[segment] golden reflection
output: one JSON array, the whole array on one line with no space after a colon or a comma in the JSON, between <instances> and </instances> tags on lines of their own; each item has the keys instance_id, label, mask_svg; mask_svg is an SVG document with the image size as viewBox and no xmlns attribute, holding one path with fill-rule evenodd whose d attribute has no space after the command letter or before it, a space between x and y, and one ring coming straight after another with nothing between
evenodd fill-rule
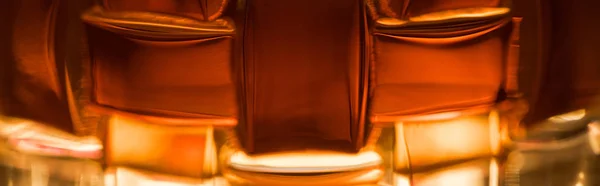
<instances>
[{"instance_id":1,"label":"golden reflection","mask_svg":"<svg viewBox=\"0 0 600 186\"><path fill-rule=\"evenodd\" d=\"M458 168L453 170L437 172L431 175L427 175L430 177L420 179L415 185L439 186L443 186L447 185L449 186L460 185L464 185L468 184L474 186L484 186L485 182L481 181L484 179L484 171L479 169L475 167L467 167L463 168Z\"/></svg>"},{"instance_id":2,"label":"golden reflection","mask_svg":"<svg viewBox=\"0 0 600 186\"><path fill-rule=\"evenodd\" d=\"M226 34L231 34L235 30L230 20L220 19L208 22L204 21L198 21L194 19L164 14L148 12L106 12L100 7L94 7L82 15L82 20L90 24L125 33L128 32L153 34L158 36L163 35L168 35L172 37L199 36L210 36Z\"/></svg>"},{"instance_id":3,"label":"golden reflection","mask_svg":"<svg viewBox=\"0 0 600 186\"><path fill-rule=\"evenodd\" d=\"M510 8L500 7L493 8L491 7L479 7L477 8L467 8L451 10L443 11L425 14L418 16L410 18L410 21L417 22L441 21L444 21L454 19L477 18L483 18L501 16L505 15L510 12Z\"/></svg>"},{"instance_id":4,"label":"golden reflection","mask_svg":"<svg viewBox=\"0 0 600 186\"><path fill-rule=\"evenodd\" d=\"M105 171L104 178L104 186L229 186L228 182L223 178L219 177L208 179L204 179L184 177L174 176L155 173L127 168L121 167L110 167Z\"/></svg>"},{"instance_id":5,"label":"golden reflection","mask_svg":"<svg viewBox=\"0 0 600 186\"><path fill-rule=\"evenodd\" d=\"M478 157L493 155L500 153L501 146L500 117L496 110L483 114L469 116L465 116L452 119L414 122L399 122L395 124L396 132L396 140L394 148L395 154L395 170L405 170L409 168L419 168L436 165L437 164Z\"/></svg>"},{"instance_id":6,"label":"golden reflection","mask_svg":"<svg viewBox=\"0 0 600 186\"><path fill-rule=\"evenodd\" d=\"M586 110L584 109L580 109L575 111L574 111L559 115L558 115L548 118L549 121L557 123L561 123L579 120L584 118L586 115Z\"/></svg>"},{"instance_id":7,"label":"golden reflection","mask_svg":"<svg viewBox=\"0 0 600 186\"><path fill-rule=\"evenodd\" d=\"M394 186L411 186L411 182L409 177L405 175L399 174L394 174Z\"/></svg>"},{"instance_id":8,"label":"golden reflection","mask_svg":"<svg viewBox=\"0 0 600 186\"><path fill-rule=\"evenodd\" d=\"M588 125L588 139L590 147L595 154L600 154L600 123L598 122L593 122Z\"/></svg>"},{"instance_id":9,"label":"golden reflection","mask_svg":"<svg viewBox=\"0 0 600 186\"><path fill-rule=\"evenodd\" d=\"M102 157L102 151L103 147L100 141L93 137L78 137L68 133L55 129L34 121L14 118L2 117L4 118L0 118L0 139L4 139L10 148L23 153L45 156L97 159Z\"/></svg>"},{"instance_id":10,"label":"golden reflection","mask_svg":"<svg viewBox=\"0 0 600 186\"><path fill-rule=\"evenodd\" d=\"M492 159L489 166L488 179L488 186L498 186L499 180L499 165L496 159Z\"/></svg>"},{"instance_id":11,"label":"golden reflection","mask_svg":"<svg viewBox=\"0 0 600 186\"><path fill-rule=\"evenodd\" d=\"M366 184L376 183L383 175L383 171L381 166L382 160L379 154L373 151L364 151L356 154L344 153L332 151L295 151L257 155L248 155L240 150L234 152L228 157L225 170L223 170L225 177L233 183L237 183L245 185L334 185L343 185Z\"/></svg>"},{"instance_id":12,"label":"golden reflection","mask_svg":"<svg viewBox=\"0 0 600 186\"><path fill-rule=\"evenodd\" d=\"M260 173L254 173L238 171L232 169L224 170L225 175L231 184L238 185L276 186L284 185L289 186L298 186L309 185L313 186L350 185L374 185L384 174L382 169L372 169L337 173L319 174L297 175L276 174Z\"/></svg>"},{"instance_id":13,"label":"golden reflection","mask_svg":"<svg viewBox=\"0 0 600 186\"><path fill-rule=\"evenodd\" d=\"M461 116L464 115L464 112L460 112L456 111L458 112L448 112L432 114L427 115L423 115L411 117L404 118L401 120L406 121L422 121L426 120L430 121L437 120L444 120L453 119ZM380 118L382 117L377 117Z\"/></svg>"},{"instance_id":14,"label":"golden reflection","mask_svg":"<svg viewBox=\"0 0 600 186\"><path fill-rule=\"evenodd\" d=\"M216 163L217 159L217 155L214 138L214 129L211 125L205 126L176 126L136 119L121 115L113 115L108 122L106 145L106 160L108 165L117 166L130 166L160 172L192 177L211 177L218 171Z\"/></svg>"},{"instance_id":15,"label":"golden reflection","mask_svg":"<svg viewBox=\"0 0 600 186\"><path fill-rule=\"evenodd\" d=\"M311 173L334 172L349 171L369 167L376 167L380 165L381 161L381 157L373 151L363 152L356 154L342 153L338 152L318 151L292 152L266 154L264 155L250 156L246 155L243 151L239 151L230 157L228 165L239 170L259 172L286 173Z\"/></svg>"},{"instance_id":16,"label":"golden reflection","mask_svg":"<svg viewBox=\"0 0 600 186\"><path fill-rule=\"evenodd\" d=\"M485 159L475 160L434 170L423 172L416 172L410 177L404 174L394 173L394 186L454 186L458 185L465 186L497 186L499 181L499 167L498 162L494 159L489 159Z\"/></svg>"},{"instance_id":17,"label":"golden reflection","mask_svg":"<svg viewBox=\"0 0 600 186\"><path fill-rule=\"evenodd\" d=\"M451 37L441 37L437 38L433 37L430 38L424 37L403 36L386 34L382 33L378 33L375 35L382 35L401 40L425 44L438 45L451 44L469 40L477 38L499 29L509 22L509 20L500 20L488 25L480 28L479 32L467 33L466 31L464 35L455 36Z\"/></svg>"},{"instance_id":18,"label":"golden reflection","mask_svg":"<svg viewBox=\"0 0 600 186\"><path fill-rule=\"evenodd\" d=\"M467 19L486 19L486 18L503 16L510 12L510 9L501 7L496 8L486 7L480 8L467 8L451 10L437 12L420 15L421 16L412 17L407 20L402 20L394 18L389 18L389 17L377 19L376 21L378 25L388 27L396 27L405 25L410 23L421 22L434 22L454 20Z\"/></svg>"}]
</instances>

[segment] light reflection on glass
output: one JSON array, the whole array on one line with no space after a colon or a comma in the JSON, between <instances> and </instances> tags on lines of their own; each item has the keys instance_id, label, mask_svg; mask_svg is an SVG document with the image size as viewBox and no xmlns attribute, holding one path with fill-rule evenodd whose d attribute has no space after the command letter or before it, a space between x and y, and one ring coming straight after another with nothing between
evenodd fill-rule
<instances>
[{"instance_id":1,"label":"light reflection on glass","mask_svg":"<svg viewBox=\"0 0 600 186\"><path fill-rule=\"evenodd\" d=\"M45 156L79 158L97 159L101 157L103 148L99 140L93 137L79 137L63 132L33 121L14 118L0 118L0 139L4 139L10 148L23 153Z\"/></svg>"},{"instance_id":2,"label":"light reflection on glass","mask_svg":"<svg viewBox=\"0 0 600 186\"><path fill-rule=\"evenodd\" d=\"M497 186L499 182L499 167L498 162L494 159L482 159L480 160L475 160L468 162L439 169L429 171L412 173L414 174L410 177L405 174L394 173L394 186L454 186L458 185L465 186Z\"/></svg>"},{"instance_id":3,"label":"light reflection on glass","mask_svg":"<svg viewBox=\"0 0 600 186\"><path fill-rule=\"evenodd\" d=\"M108 168L105 173L104 178L105 182L105 186L227 186L229 185L225 179L221 177L217 177L208 179L181 177L148 172L128 168L118 167Z\"/></svg>"},{"instance_id":4,"label":"light reflection on glass","mask_svg":"<svg viewBox=\"0 0 600 186\"><path fill-rule=\"evenodd\" d=\"M167 125L157 122L119 115L113 115L108 122L108 133L105 141L106 153L106 163L110 166L121 166L141 168L154 171L183 176L196 177L212 177L217 171L216 159L217 159L214 137L214 129L211 125L206 126L202 125L196 126L173 126Z\"/></svg>"},{"instance_id":5,"label":"light reflection on glass","mask_svg":"<svg viewBox=\"0 0 600 186\"><path fill-rule=\"evenodd\" d=\"M331 151L299 151L280 153L272 153L260 155L248 155L238 149L230 155L226 162L226 167L223 171L224 176L233 183L244 185L304 185L309 182L312 185L347 185L376 183L383 175L383 171L381 168L382 157L373 151L368 150L355 154L335 152Z\"/></svg>"},{"instance_id":6,"label":"light reflection on glass","mask_svg":"<svg viewBox=\"0 0 600 186\"><path fill-rule=\"evenodd\" d=\"M0 185L6 184L10 186L48 186L52 185L67 186L103 186L101 178L103 174L102 169L99 163L89 160L66 158L60 158L45 156L41 156L21 153L8 148L4 145L0 145L0 173L6 175L0 175Z\"/></svg>"},{"instance_id":7,"label":"light reflection on glass","mask_svg":"<svg viewBox=\"0 0 600 186\"><path fill-rule=\"evenodd\" d=\"M598 122L593 122L588 125L588 138L590 146L590 147L595 154L600 154L600 123Z\"/></svg>"},{"instance_id":8,"label":"light reflection on glass","mask_svg":"<svg viewBox=\"0 0 600 186\"><path fill-rule=\"evenodd\" d=\"M254 156L247 156L243 151L239 151L232 155L228 164L234 168L242 170L262 172L295 173L301 173L330 172L347 171L355 169L359 169L365 167L379 166L381 162L381 158L377 153L369 151L355 154L316 151L296 152L269 154Z\"/></svg>"},{"instance_id":9,"label":"light reflection on glass","mask_svg":"<svg viewBox=\"0 0 600 186\"><path fill-rule=\"evenodd\" d=\"M499 154L501 150L501 140L502 138L500 117L497 111L493 110L485 114L479 114L475 115L458 117L450 119L440 120L435 119L416 122L398 122L395 126L395 146L393 147L395 152L395 170L404 170L408 168L417 168L431 166L440 163L462 160L478 157L490 156Z\"/></svg>"},{"instance_id":10,"label":"light reflection on glass","mask_svg":"<svg viewBox=\"0 0 600 186\"><path fill-rule=\"evenodd\" d=\"M586 110L584 109L581 109L574 111L559 115L551 117L548 120L552 122L559 123L568 122L583 119L586 115Z\"/></svg>"}]
</instances>

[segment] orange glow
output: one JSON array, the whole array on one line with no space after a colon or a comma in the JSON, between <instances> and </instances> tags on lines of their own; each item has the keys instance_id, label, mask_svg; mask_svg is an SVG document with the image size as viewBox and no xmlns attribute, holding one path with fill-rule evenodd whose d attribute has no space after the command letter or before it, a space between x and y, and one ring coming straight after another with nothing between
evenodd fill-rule
<instances>
[{"instance_id":1,"label":"orange glow","mask_svg":"<svg viewBox=\"0 0 600 186\"><path fill-rule=\"evenodd\" d=\"M384 171L419 170L450 162L500 154L506 129L498 112L493 109L506 87L520 87L505 74L519 68L505 68L506 61L519 59L506 46L517 43L519 32L509 35L511 10L498 0L471 2L476 0L442 1L363 0L343 1L330 0L296 1L269 0L240 2L226 0L99 0L95 3L71 7L88 8L77 21L65 16L78 11L52 0L45 8L16 0L9 0L23 9L10 12L10 37L7 61L8 95L19 97L15 103L26 105L17 113L35 119L9 123L0 118L0 133L10 147L18 151L37 155L96 159L109 168L105 178L108 185L183 185L222 184L219 174L236 182L264 185L304 185L300 181L309 181L314 185L353 184L371 184L385 176ZM473 182L489 172L491 180L497 180L498 168L494 159L488 170L467 166L417 176L417 182L426 185ZM70 132L94 137L79 137L40 127L51 122L70 125ZM585 117L585 110L548 119L559 123ZM386 136L370 133L371 124L390 123ZM397 175L394 185L411 185L416 181ZM590 140L600 138L600 129L590 126ZM60 116L45 116L56 112L48 107L71 111ZM236 128L235 134L224 137L217 131ZM384 149L376 139L387 139ZM592 142L600 154L599 139ZM381 7L366 7L368 2ZM374 9L371 17L365 10Z\"/></svg>"},{"instance_id":2,"label":"orange glow","mask_svg":"<svg viewBox=\"0 0 600 186\"><path fill-rule=\"evenodd\" d=\"M394 174L393 182L394 182L393 186L411 186L410 178L408 176L400 174Z\"/></svg>"},{"instance_id":3,"label":"orange glow","mask_svg":"<svg viewBox=\"0 0 600 186\"><path fill-rule=\"evenodd\" d=\"M232 33L234 30L230 21L221 19L209 22L197 20L185 17L168 14L160 14L151 12L121 11L123 12L106 11L99 7L94 7L85 13L82 17L83 20L89 23L125 34L138 33L153 34L154 36L169 35L172 37L179 37L186 36L194 38L209 36L213 35L216 33Z\"/></svg>"},{"instance_id":4,"label":"orange glow","mask_svg":"<svg viewBox=\"0 0 600 186\"><path fill-rule=\"evenodd\" d=\"M496 159L492 159L489 166L488 179L488 186L498 186L499 181L499 173L500 175L499 169L499 165Z\"/></svg>"},{"instance_id":5,"label":"orange glow","mask_svg":"<svg viewBox=\"0 0 600 186\"><path fill-rule=\"evenodd\" d=\"M149 123L119 115L113 115L108 123L108 134L106 142L107 149L106 153L108 165L118 165L140 167L155 171L195 177L210 176L216 172L216 151L213 136L213 128L209 126L197 127L174 127L157 123Z\"/></svg>"},{"instance_id":6,"label":"orange glow","mask_svg":"<svg viewBox=\"0 0 600 186\"><path fill-rule=\"evenodd\" d=\"M406 169L410 167L415 168L434 165L440 163L490 155L494 155L500 153L500 142L501 138L500 127L500 121L498 113L495 110L486 115L465 116L447 120L443 120L415 122L399 122L396 124L395 169L400 170Z\"/></svg>"},{"instance_id":7,"label":"orange glow","mask_svg":"<svg viewBox=\"0 0 600 186\"><path fill-rule=\"evenodd\" d=\"M378 35L383 35L405 41L418 43L432 45L438 45L451 44L465 41L474 39L487 34L504 26L507 22L508 24L508 20L500 20L494 25L485 28L479 32L473 34L457 36L453 37L433 38L419 37L410 37L391 35L384 34L380 34Z\"/></svg>"},{"instance_id":8,"label":"orange glow","mask_svg":"<svg viewBox=\"0 0 600 186\"><path fill-rule=\"evenodd\" d=\"M501 126L499 113L495 110L494 110L490 112L488 120L489 130L489 140L491 152L494 155L498 155L501 151L501 146L504 134L503 135L502 131L505 127Z\"/></svg>"},{"instance_id":9,"label":"orange glow","mask_svg":"<svg viewBox=\"0 0 600 186\"><path fill-rule=\"evenodd\" d=\"M586 110L584 109L581 109L574 111L559 115L551 117L548 120L552 122L559 123L569 122L572 121L579 120L585 117L586 113Z\"/></svg>"},{"instance_id":10,"label":"orange glow","mask_svg":"<svg viewBox=\"0 0 600 186\"><path fill-rule=\"evenodd\" d=\"M509 8L500 7L496 8L482 7L477 8L467 8L452 10L442 11L431 13L425 14L418 16L410 18L410 21L415 22L441 21L454 19L477 18L487 18L491 17L504 15L510 12Z\"/></svg>"},{"instance_id":11,"label":"orange glow","mask_svg":"<svg viewBox=\"0 0 600 186\"><path fill-rule=\"evenodd\" d=\"M374 183L381 179L383 172L381 164L382 160L378 154L372 151L361 152L357 154L351 153L344 153L332 151L300 151L273 153L249 156L242 151L237 151L232 154L227 161L227 168L223 171L225 176L234 183L256 185L304 185L306 181L313 185L346 185L370 183Z\"/></svg>"},{"instance_id":12,"label":"orange glow","mask_svg":"<svg viewBox=\"0 0 600 186\"><path fill-rule=\"evenodd\" d=\"M383 170L379 169L369 169L365 170L348 172L328 174L304 175L289 175L269 174L251 173L232 170L225 171L226 178L231 181L232 184L246 185L277 186L281 185L298 186L310 185L319 186L342 185L371 185L376 183L383 175Z\"/></svg>"},{"instance_id":13,"label":"orange glow","mask_svg":"<svg viewBox=\"0 0 600 186\"><path fill-rule=\"evenodd\" d=\"M595 154L600 154L600 123L598 122L593 122L588 125L588 137L589 143L591 148Z\"/></svg>"},{"instance_id":14,"label":"orange glow","mask_svg":"<svg viewBox=\"0 0 600 186\"><path fill-rule=\"evenodd\" d=\"M254 172L287 173L312 173L335 172L350 171L367 168L376 167L380 165L381 161L381 157L376 153L371 151L363 152L356 154L343 153L331 151L316 151L294 152L286 152L252 156L248 156L243 151L238 151L230 157L228 165L235 169Z\"/></svg>"},{"instance_id":15,"label":"orange glow","mask_svg":"<svg viewBox=\"0 0 600 186\"><path fill-rule=\"evenodd\" d=\"M486 104L486 105L474 107L472 108L460 111L455 111L435 113L428 113L411 115L391 116L375 116L371 117L371 121L376 123L381 122L430 122L437 121L448 120L461 117L465 117L483 113L490 112L490 108L491 106Z\"/></svg>"},{"instance_id":16,"label":"orange glow","mask_svg":"<svg viewBox=\"0 0 600 186\"><path fill-rule=\"evenodd\" d=\"M453 119L458 117L461 116L461 112L446 112L444 113L440 113L428 115L418 116L412 118L411 120L416 121L431 121L444 120Z\"/></svg>"},{"instance_id":17,"label":"orange glow","mask_svg":"<svg viewBox=\"0 0 600 186\"><path fill-rule=\"evenodd\" d=\"M499 166L496 160L492 159L493 160L476 160L469 162L443 168L425 172L418 172L413 175L412 180L406 175L395 173L394 176L394 186L454 186L458 185L465 186L497 186L499 181Z\"/></svg>"},{"instance_id":18,"label":"orange glow","mask_svg":"<svg viewBox=\"0 0 600 186\"><path fill-rule=\"evenodd\" d=\"M176 118L164 117L149 115L144 115L127 112L115 109L108 108L96 105L90 104L85 108L99 113L110 115L117 115L122 116L128 118L135 118L136 122L140 123L160 123L161 125L182 126L208 126L229 127L234 127L237 123L237 119L229 118L214 118L216 119L208 118Z\"/></svg>"},{"instance_id":19,"label":"orange glow","mask_svg":"<svg viewBox=\"0 0 600 186\"><path fill-rule=\"evenodd\" d=\"M105 172L104 179L104 185L109 186L227 186L229 185L227 181L220 177L213 178L209 179L200 179L176 176L154 173L127 168L121 167L111 167Z\"/></svg>"},{"instance_id":20,"label":"orange glow","mask_svg":"<svg viewBox=\"0 0 600 186\"><path fill-rule=\"evenodd\" d=\"M98 139L91 137L79 137L48 127L43 125L43 124L28 120L0 118L0 137L8 139L7 140L8 145L18 151L26 153L47 156L69 157L97 159L102 157L102 151L103 147Z\"/></svg>"},{"instance_id":21,"label":"orange glow","mask_svg":"<svg viewBox=\"0 0 600 186\"><path fill-rule=\"evenodd\" d=\"M407 20L400 20L400 19L384 17L376 20L379 25L384 26L403 26L403 25L415 22L428 22L445 21L457 19L477 19L475 18L483 19L491 17L504 15L510 12L510 8L464 8L462 9L450 10L430 13L421 15L420 16L412 17Z\"/></svg>"}]
</instances>

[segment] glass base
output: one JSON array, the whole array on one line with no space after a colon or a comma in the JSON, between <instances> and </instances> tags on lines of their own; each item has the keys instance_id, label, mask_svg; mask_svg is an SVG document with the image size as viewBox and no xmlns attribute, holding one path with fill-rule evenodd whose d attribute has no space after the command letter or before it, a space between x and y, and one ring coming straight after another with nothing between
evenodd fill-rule
<instances>
[{"instance_id":1,"label":"glass base","mask_svg":"<svg viewBox=\"0 0 600 186\"><path fill-rule=\"evenodd\" d=\"M175 186L229 186L230 184L223 177L201 178L185 177L163 174L123 167L110 167L105 170L104 177L104 186Z\"/></svg>"},{"instance_id":2,"label":"glass base","mask_svg":"<svg viewBox=\"0 0 600 186\"><path fill-rule=\"evenodd\" d=\"M208 124L200 122L189 124L181 124L181 122L170 123L171 120L166 118L155 119L147 119L125 115L114 114L107 120L104 139L105 154L104 161L107 167L129 167L169 175L194 178L199 179L210 179L220 174L218 157L219 149L224 143L227 133L231 133L234 128Z\"/></svg>"},{"instance_id":3,"label":"glass base","mask_svg":"<svg viewBox=\"0 0 600 186\"><path fill-rule=\"evenodd\" d=\"M312 151L308 150L304 151L273 153L257 155L248 155L240 150L228 150L231 152L225 160L226 165L223 169L223 175L234 184L241 185L350 185L375 184L380 180L384 173L381 156L373 151L365 151L355 154L344 153L329 151Z\"/></svg>"},{"instance_id":4,"label":"glass base","mask_svg":"<svg viewBox=\"0 0 600 186\"><path fill-rule=\"evenodd\" d=\"M88 176L89 184L111 185L232 185L384 185L405 183L402 175L412 175L411 182L421 179L427 180L431 177L456 177L453 172L439 176L419 173L445 166L456 167L454 164L478 158L499 155L501 150L502 129L504 125L498 112L492 110L488 112L441 119L400 121L390 124L373 124L364 148L357 154L329 151L307 150L260 154L246 154L239 146L233 127L219 127L215 125L176 125L146 118L115 114L109 116L99 127L103 134L99 137L104 145L97 144L103 152L102 159L90 159L71 152L90 150L91 144L88 139L65 135L56 137L63 140L45 140L54 147L61 147L54 144L72 144L65 146L69 153L47 153L55 151L47 151L23 148L12 143L4 143L8 152L23 153L28 155L13 155L13 158L32 157L72 159L76 162L91 162L97 169L81 168L85 172L95 171L94 176ZM25 124L13 121L3 123L3 134L11 139L53 139L42 136L57 136L53 130L45 129L38 124ZM45 159L42 163L27 163L34 166L20 168L35 172L42 175L53 167ZM486 171L475 171L469 168L456 174L475 179L472 174L479 173L488 175L492 168L488 160ZM39 135L16 135L19 128L32 128L26 131L38 131ZM64 180L80 180L85 178L75 178L66 176ZM29 180L43 181L42 177L38 176ZM52 175L64 176L59 169ZM72 168L62 170L72 174ZM69 165L73 167L85 167L81 165ZM428 175L420 177L415 175Z\"/></svg>"}]
</instances>

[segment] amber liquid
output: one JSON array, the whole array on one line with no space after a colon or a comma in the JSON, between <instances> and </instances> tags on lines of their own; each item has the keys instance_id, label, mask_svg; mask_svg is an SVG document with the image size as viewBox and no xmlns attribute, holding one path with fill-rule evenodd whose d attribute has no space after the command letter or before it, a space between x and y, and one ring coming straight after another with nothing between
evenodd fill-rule
<instances>
[{"instance_id":1,"label":"amber liquid","mask_svg":"<svg viewBox=\"0 0 600 186\"><path fill-rule=\"evenodd\" d=\"M247 184L280 184L308 180L324 185L334 183L374 183L384 176L383 166L393 173L477 157L498 154L499 129L493 112L463 114L463 110L491 106L500 87L503 39L506 34L496 34L506 22L498 17L471 25L460 21L464 28L444 28L438 37L450 37L457 33L476 38L489 33L490 37L464 43L436 38L434 44L420 41L428 36L410 35L410 30L388 31L394 37L379 35L375 37L375 64L381 67L372 72L379 83L391 83L391 85L374 84L373 115L386 117L381 121L373 117L373 132L365 127L366 106L366 71L364 47L360 42L374 39L362 34L368 25L361 21L362 14L360 1L351 1L344 4L315 2L248 1L246 5L244 28L236 34L196 35L192 31L184 32L162 20L148 17L156 14L129 14L145 24L114 22L115 15L97 18L98 14L84 16L89 49L90 106L101 108L91 111L104 118L98 120L99 134L105 148L104 162L108 170L139 170L127 175L152 175L157 174L193 178L192 182L202 182L221 174L234 183ZM419 71L440 64L440 56L449 59L454 68L436 68L425 72L441 76L422 76ZM302 157L320 158L326 163L319 166L310 161L300 164ZM453 117L421 119L430 113L449 114ZM394 138L392 146L377 146L379 139ZM273 18L292 12L285 22L276 22ZM313 17L302 14L311 10L326 14ZM241 123L238 129L239 139L231 131L237 122ZM376 122L394 122L393 127L382 127ZM462 132L477 134L470 137L452 136ZM243 48L243 56L235 55L235 47ZM468 55L474 47L486 52ZM402 40L406 33L415 40ZM385 69L396 71L409 70L402 73L394 73ZM414 83L430 89L415 88ZM430 86L433 81L443 85ZM216 121L232 120L229 124ZM216 137L227 132L226 138ZM444 46L429 46L442 42ZM457 116L448 110L462 113ZM439 157L429 152L440 152ZM336 11L328 11L335 5ZM233 42L241 38L245 42ZM442 74L453 78L441 78Z\"/></svg>"},{"instance_id":2,"label":"amber liquid","mask_svg":"<svg viewBox=\"0 0 600 186\"><path fill-rule=\"evenodd\" d=\"M393 117L395 132L380 137L394 136L395 144L378 154L375 148L377 140L364 140L364 136L375 137L364 125L366 104L364 100L366 87L361 41L370 38L360 34L367 25L361 21L360 1L351 1L341 6L335 3L260 1L249 1L247 7L245 30L237 35L198 36L165 25L158 19L150 19L144 14L127 14L142 20L145 25L110 21L115 17L96 18L99 14L84 15L90 54L90 106L97 107L98 115L103 115L98 125L105 149L104 161L107 168L124 167L170 175L194 178L209 178L219 175L219 163L227 179L244 184L274 184L310 180L326 185L335 180L351 183L373 183L382 177L382 154L392 153L394 171L430 166L450 161L496 154L497 144L489 144L498 131L491 131L488 117L473 119L469 114L440 120L407 121ZM377 41L375 50L391 51L376 56L374 64L403 69L412 69L403 74L375 70L377 80L387 80L400 85L389 90L376 84L374 101L375 115L386 109L416 110L410 118L430 110L451 108L459 111L492 104L500 81L502 37L490 37L491 39L446 47L432 47L426 42L416 46L397 40ZM419 65L432 66L440 63L427 53L446 55L457 68L443 70L452 77L441 81L439 76L418 76ZM404 84L420 84L429 85L430 81L440 81L452 89L441 89L434 96L401 94L406 91L419 92ZM239 142L215 139L216 131L231 131L242 111ZM441 143L455 137L443 130L466 131L477 135L448 143ZM235 60L234 47L236 37L243 37L243 60ZM303 157L321 157L329 163L318 166L309 161L304 164L295 164ZM493 26L474 29L475 34L502 26L505 22L494 20L481 23ZM467 58L468 48L483 45L488 53L479 53L477 57ZM395 57L392 49L411 49L416 57ZM319 17L320 22L301 15L310 11L327 12L330 16ZM243 81L237 82L234 70L238 61L243 61ZM294 11L286 22L277 22L271 19L289 11ZM470 92L455 90L459 81L472 88ZM386 101L402 99L410 100L381 106ZM445 156L427 155L433 151L445 152ZM232 126L217 122L225 120L236 121ZM283 40L291 44L287 47L279 46ZM244 84L243 89L236 89L237 83ZM338 11L328 11L334 4ZM439 96L445 92L450 93L448 97ZM467 70L473 66L480 71ZM296 9L288 9L291 2ZM143 27L157 32L146 32ZM235 99L238 94L246 99ZM218 154L225 156L219 162ZM426 137L436 137L432 142ZM405 58L414 60L397 61Z\"/></svg>"},{"instance_id":3,"label":"amber liquid","mask_svg":"<svg viewBox=\"0 0 600 186\"><path fill-rule=\"evenodd\" d=\"M518 65L505 67L506 60L518 60L518 32L512 32L519 25L510 26L505 0L457 1L424 0L405 3L398 1L369 1L374 15L368 16L362 1L288 1L266 0L239 1L240 15L225 11L228 2L219 0L191 1L106 0L101 4L114 15L94 19L84 16L85 26L69 34L66 50L61 43L66 36L55 22L66 4L49 1L8 2L13 9L8 17L16 26L4 34L14 39L2 52L12 52L2 64L2 93L0 113L0 134L10 142L18 141L12 133L22 125L9 117L23 117L30 128L21 131L55 135L53 130L32 130L45 123L82 136L91 135L100 138L104 147L103 162L108 184L133 185L168 183L223 185L221 176L241 185L302 185L303 180L318 185L347 184L372 184L383 177L384 182L403 185L408 179L402 174L414 173L411 180L430 184L477 181L485 174L496 175L497 167L494 160L451 166L459 173L421 173L433 168L478 157L499 155L503 124L498 112L489 109L499 101L498 92L516 90ZM576 35L577 46L556 45L554 54L561 58L573 56L590 56L571 65L553 61L547 68L573 77L549 77L547 81L566 85L576 92L550 91L545 98L561 98L558 105L555 101L539 101L536 105L555 104L537 111L544 116L564 107L580 108L596 96L594 68L592 50L577 50L598 42L582 39L593 33L576 29L559 30L555 36ZM555 16L557 24L592 11L563 12L569 16ZM43 154L47 149L19 149L19 143L7 143L14 151ZM53 142L81 142L80 138L70 136ZM50 166L42 164L32 172L46 174ZM243 18L227 22L223 15ZM544 85L542 90L565 87ZM69 10L70 20L80 18ZM465 112L481 108L488 109L483 112ZM518 123L521 117L514 117L510 121ZM21 160L12 155L11 163ZM117 14L134 10L136 14ZM81 56L73 58L62 56L72 54ZM577 20L574 25L588 24Z\"/></svg>"},{"instance_id":4,"label":"amber liquid","mask_svg":"<svg viewBox=\"0 0 600 186\"><path fill-rule=\"evenodd\" d=\"M219 169L218 155L221 147L225 144L226 136L232 133L231 128L220 128L217 126L177 126L161 123L150 122L130 117L116 115L112 115L107 123L103 123L107 126L106 136L104 141L105 149L105 156L104 160L108 168L131 168L153 173L157 173L176 176L194 178L198 181L204 181L219 175Z\"/></svg>"},{"instance_id":5,"label":"amber liquid","mask_svg":"<svg viewBox=\"0 0 600 186\"><path fill-rule=\"evenodd\" d=\"M244 44L245 84L247 116L246 121L246 136L243 140L244 145L250 153L264 153L308 149L315 149L357 152L362 146L363 127L360 121L366 105L360 102L364 95L360 95L363 88L361 49L359 42L364 38L360 35L362 27L360 19L360 1L288 1L267 0L263 1L247 1L246 25L243 36Z\"/></svg>"},{"instance_id":6,"label":"amber liquid","mask_svg":"<svg viewBox=\"0 0 600 186\"><path fill-rule=\"evenodd\" d=\"M102 160L107 174L113 178L114 184L120 185L168 182L187 184L209 184L220 174L218 156L220 149L225 143L225 135L233 136L233 127L237 124L235 101L236 94L231 73L232 57L232 37L225 20L217 20L208 23L227 31L201 32L203 28L196 25L205 23L189 18L183 18L152 13L134 13L106 12L96 6L84 14L86 45L89 62L84 60L81 80L87 83L72 89L74 103L81 109L77 111L84 119L94 115L96 120L84 120L83 126L98 126L94 134L102 140L104 147L104 156ZM173 22L193 24L185 31L174 29ZM119 25L123 20L132 17L136 18L124 25ZM209 30L214 27L207 26Z\"/></svg>"},{"instance_id":7,"label":"amber liquid","mask_svg":"<svg viewBox=\"0 0 600 186\"><path fill-rule=\"evenodd\" d=\"M505 116L495 111L487 111L487 112L457 117L443 118L436 118L432 117L426 120L376 124L372 133L376 142L373 148L382 156L385 174L381 182L396 185L400 185L415 182L442 182L466 184L475 184L491 178L490 183L498 181L498 165L496 160L489 161L488 157L494 157L502 154L502 138L507 129ZM484 160L474 160L480 158Z\"/></svg>"}]
</instances>

